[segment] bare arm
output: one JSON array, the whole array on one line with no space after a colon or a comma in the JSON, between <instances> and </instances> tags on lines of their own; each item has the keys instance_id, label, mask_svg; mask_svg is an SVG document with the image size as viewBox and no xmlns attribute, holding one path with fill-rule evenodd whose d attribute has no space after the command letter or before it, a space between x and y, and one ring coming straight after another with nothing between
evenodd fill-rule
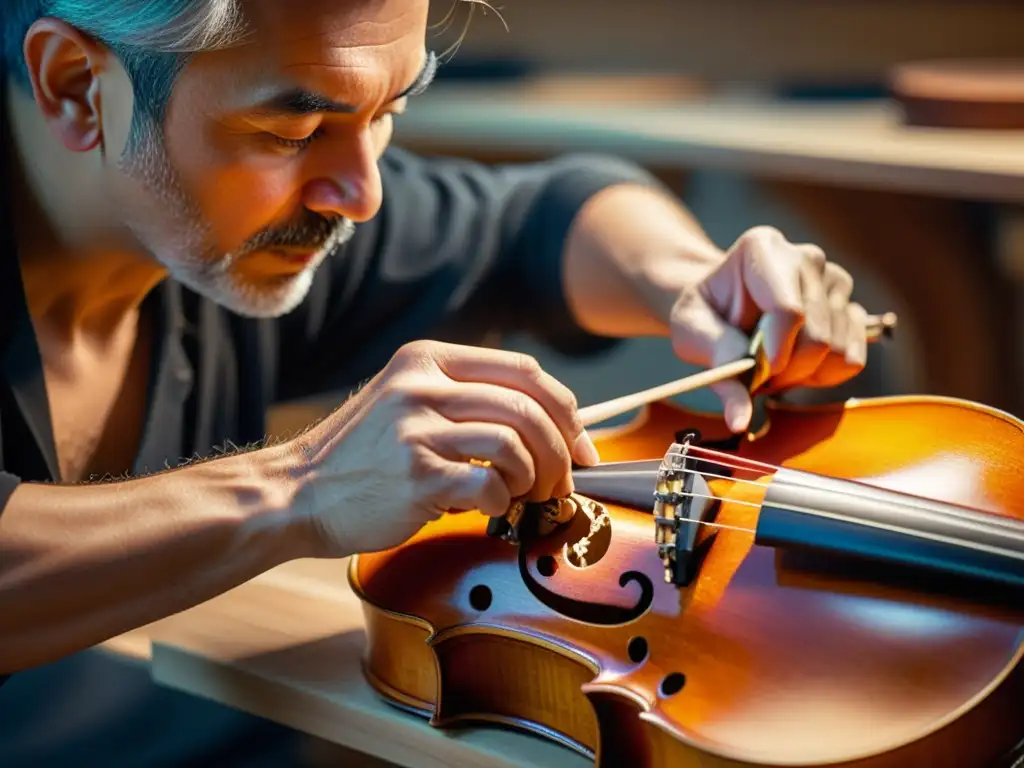
<instances>
[{"instance_id":1,"label":"bare arm","mask_svg":"<svg viewBox=\"0 0 1024 768\"><path fill-rule=\"evenodd\" d=\"M25 483L18 486L0 515L0 675L47 663L200 603L284 562L304 555L305 543L290 510L294 485L283 448L268 448L143 478L101 485L59 486Z\"/></svg>"},{"instance_id":2,"label":"bare arm","mask_svg":"<svg viewBox=\"0 0 1024 768\"><path fill-rule=\"evenodd\" d=\"M630 184L620 184L603 190L592 197L582 208L575 220L566 244L563 266L568 303L581 327L592 333L614 337L667 336L672 307L685 287L695 285L723 264L726 254L709 239L698 222L681 204L659 189Z\"/></svg>"}]
</instances>

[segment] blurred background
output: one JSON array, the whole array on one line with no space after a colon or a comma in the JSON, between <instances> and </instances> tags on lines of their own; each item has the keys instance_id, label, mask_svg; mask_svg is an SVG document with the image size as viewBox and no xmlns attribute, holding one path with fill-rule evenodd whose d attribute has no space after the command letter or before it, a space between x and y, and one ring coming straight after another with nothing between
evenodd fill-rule
<instances>
[{"instance_id":1,"label":"blurred background","mask_svg":"<svg viewBox=\"0 0 1024 768\"><path fill-rule=\"evenodd\" d=\"M1020 414L1024 411L1024 314L1020 311L1024 276L1024 3L1005 0L747 0L519 0L495 4L495 11L475 3L467 31L465 6L448 19L449 3L436 3L435 50L444 50L465 36L433 86L397 123L396 143L423 153L464 156L488 162L533 160L571 151L609 152L642 164L674 188L722 248L755 224L773 224L794 241L816 242L857 278L856 298L872 312L897 311L901 323L894 342L873 348L867 372L839 392L793 394L794 399L914 392L967 397ZM634 341L600 357L570 361L538 347L528 339L508 338L502 344L533 352L587 404L686 374L686 366L674 365L667 342ZM715 398L696 392L689 402L714 409Z\"/></svg>"},{"instance_id":2,"label":"blurred background","mask_svg":"<svg viewBox=\"0 0 1024 768\"><path fill-rule=\"evenodd\" d=\"M506 3L435 3L432 47L439 52L459 45L440 70L437 81L396 124L395 143L421 153L465 157L490 163L529 161L575 151L609 153L643 164L682 197L718 246L727 247L749 227L775 225L793 242L815 242L856 277L856 298L871 312L896 311L900 322L895 341L872 347L867 371L839 390L791 393L787 399L803 401L912 392L969 398L1018 414L1024 413L1024 39L1024 3L1008 0L752 0L517 0ZM667 342L637 339L597 357L570 360L521 337L500 339L502 346L530 351L587 404L690 373L674 360ZM286 431L331 404L282 407L274 426ZM689 405L716 410L717 400L705 391L680 398Z\"/></svg>"},{"instance_id":3,"label":"blurred background","mask_svg":"<svg viewBox=\"0 0 1024 768\"><path fill-rule=\"evenodd\" d=\"M775 225L793 241L814 242L855 275L857 299L872 312L896 311L901 322L894 341L873 347L867 372L839 391L793 393L797 400L912 392L968 397L1024 416L1024 38L1024 3L1014 0L495 0L498 13L478 4L466 31L466 3L448 20L449 2L437 2L433 47L441 52L466 35L434 85L398 122L395 143L422 153L461 156L488 162L531 161L575 150L611 153L645 165L676 191L722 248L755 224ZM93 653L14 679L7 699L22 711L3 714L10 725L25 715L25 744L66 743L121 720L126 741L148 746L157 765L161 737L201 744L247 728L222 708L196 710L190 698L163 690L158 708L124 721L124 707L149 680L147 668ZM499 343L533 353L587 405L687 374L661 340L632 341L600 356L569 360L516 336ZM300 429L333 402L284 406L274 414L272 434ZM54 677L89 690L90 706L46 697L46 685ZM221 764L261 765L261 743L249 741L253 753ZM326 749L323 764L364 765L359 759ZM699 392L682 399L695 407L717 409L714 397ZM42 708L52 716L40 727Z\"/></svg>"}]
</instances>

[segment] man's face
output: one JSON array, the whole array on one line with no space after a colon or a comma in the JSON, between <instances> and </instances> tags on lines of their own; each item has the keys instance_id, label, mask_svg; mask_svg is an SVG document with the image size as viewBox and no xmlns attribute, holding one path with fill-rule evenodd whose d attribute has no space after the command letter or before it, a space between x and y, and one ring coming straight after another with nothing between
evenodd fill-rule
<instances>
[{"instance_id":1,"label":"man's face","mask_svg":"<svg viewBox=\"0 0 1024 768\"><path fill-rule=\"evenodd\" d=\"M403 110L409 93L422 89L434 70L424 48L429 0L252 0L245 5L251 38L235 49L198 55L189 63L175 85L165 122L126 156L108 154L111 194L118 213L140 243L182 283L242 315L273 317L293 310L306 297L314 272L329 252L352 235L354 224L375 216L382 196L377 163L392 135L392 115ZM121 114L112 123L124 127L129 117Z\"/></svg>"}]
</instances>

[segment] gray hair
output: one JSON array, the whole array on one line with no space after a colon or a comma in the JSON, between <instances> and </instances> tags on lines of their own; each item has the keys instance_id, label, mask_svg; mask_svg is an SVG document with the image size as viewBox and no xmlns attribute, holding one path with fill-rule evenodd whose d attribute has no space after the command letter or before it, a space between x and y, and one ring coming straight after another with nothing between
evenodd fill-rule
<instances>
[{"instance_id":1,"label":"gray hair","mask_svg":"<svg viewBox=\"0 0 1024 768\"><path fill-rule=\"evenodd\" d=\"M23 88L30 87L22 49L29 28L38 18L51 17L60 19L107 45L118 55L131 79L136 105L129 148L147 132L152 134L154 126L162 124L171 92L179 74L192 56L200 52L223 49L242 42L247 31L239 0L0 0L0 64ZM457 6L466 6L470 11L461 34L449 53L453 53L466 33L474 7L493 9L488 0L455 0L440 26L447 27Z\"/></svg>"},{"instance_id":2,"label":"gray hair","mask_svg":"<svg viewBox=\"0 0 1024 768\"><path fill-rule=\"evenodd\" d=\"M239 0L0 0L5 6L0 23L1 41L4 69L14 75L16 81L26 88L30 85L23 55L24 40L29 28L38 18L51 17L60 19L109 46L120 58L131 80L137 104L133 129L133 137L141 128L140 121L147 119L158 124L162 122L173 85L189 58L199 52L220 49L234 45L243 38L245 27Z\"/></svg>"}]
</instances>

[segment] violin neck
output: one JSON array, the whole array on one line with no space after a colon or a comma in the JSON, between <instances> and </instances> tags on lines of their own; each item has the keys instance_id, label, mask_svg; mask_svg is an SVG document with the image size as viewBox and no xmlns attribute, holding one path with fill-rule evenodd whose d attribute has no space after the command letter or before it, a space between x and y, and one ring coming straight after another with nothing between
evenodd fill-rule
<instances>
[{"instance_id":1,"label":"violin neck","mask_svg":"<svg viewBox=\"0 0 1024 768\"><path fill-rule=\"evenodd\" d=\"M773 477L762 504L756 535L756 543L779 548L808 548L937 571L1024 587L1024 522L968 508L854 482L781 468Z\"/></svg>"}]
</instances>

